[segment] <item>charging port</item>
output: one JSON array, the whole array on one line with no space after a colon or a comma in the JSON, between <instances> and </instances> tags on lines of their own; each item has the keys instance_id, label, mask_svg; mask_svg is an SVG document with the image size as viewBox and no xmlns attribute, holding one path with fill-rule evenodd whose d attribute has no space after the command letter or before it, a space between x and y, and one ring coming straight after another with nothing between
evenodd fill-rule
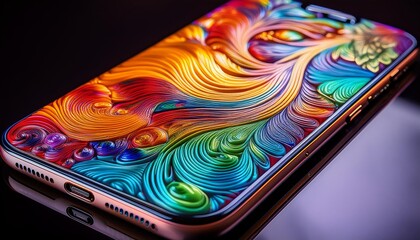
<instances>
[{"instance_id":1,"label":"charging port","mask_svg":"<svg viewBox=\"0 0 420 240\"><path fill-rule=\"evenodd\" d=\"M86 212L76 208L72 207L68 207L66 211L69 216L70 217L75 220L89 225L92 225L94 221L90 214L86 213Z\"/></svg>"},{"instance_id":2,"label":"charging port","mask_svg":"<svg viewBox=\"0 0 420 240\"><path fill-rule=\"evenodd\" d=\"M65 186L66 191L72 195L73 195L84 200L86 200L90 202L93 202L94 198L94 196L91 192L84 189L78 186L74 185L70 183L65 183L64 188Z\"/></svg>"}]
</instances>

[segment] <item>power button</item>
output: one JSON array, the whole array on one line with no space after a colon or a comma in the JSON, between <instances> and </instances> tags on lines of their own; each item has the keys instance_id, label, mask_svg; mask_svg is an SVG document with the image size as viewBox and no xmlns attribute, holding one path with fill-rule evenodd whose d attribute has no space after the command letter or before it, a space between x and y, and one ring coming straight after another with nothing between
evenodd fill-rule
<instances>
[{"instance_id":1,"label":"power button","mask_svg":"<svg viewBox=\"0 0 420 240\"><path fill-rule=\"evenodd\" d=\"M354 111L350 113L347 119L348 122L351 122L362 110L362 105L360 105L354 110L352 110Z\"/></svg>"}]
</instances>

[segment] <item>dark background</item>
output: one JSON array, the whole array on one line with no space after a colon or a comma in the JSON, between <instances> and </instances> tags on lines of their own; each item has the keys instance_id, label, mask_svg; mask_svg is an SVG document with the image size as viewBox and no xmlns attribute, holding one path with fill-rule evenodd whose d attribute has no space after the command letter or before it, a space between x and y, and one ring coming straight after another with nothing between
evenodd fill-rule
<instances>
[{"instance_id":1,"label":"dark background","mask_svg":"<svg viewBox=\"0 0 420 240\"><path fill-rule=\"evenodd\" d=\"M141 51L225 2L227 0L156 0L152 1L128 0L98 1L27 1L2 1L1 6L1 86L0 131L4 131L7 127L30 113ZM2 228L2 234L10 233L18 238L30 234L47 238L53 237L74 236L78 238L99 238L103 236L16 193L11 191L2 181L0 185L0 195L2 199L2 216L6 223ZM314 0L310 2L394 26L410 32L416 37L420 38L420 18L417 0L385 1L381 0L325 1ZM400 97L420 104L420 82L416 79ZM419 74L419 67L414 70Z\"/></svg>"}]
</instances>

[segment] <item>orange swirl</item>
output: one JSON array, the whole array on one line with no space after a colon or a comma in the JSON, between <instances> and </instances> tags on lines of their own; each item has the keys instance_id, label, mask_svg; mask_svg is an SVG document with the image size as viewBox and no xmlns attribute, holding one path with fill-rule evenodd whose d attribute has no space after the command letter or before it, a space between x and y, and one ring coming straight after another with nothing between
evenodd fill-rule
<instances>
[{"instance_id":1,"label":"orange swirl","mask_svg":"<svg viewBox=\"0 0 420 240\"><path fill-rule=\"evenodd\" d=\"M114 107L110 97L111 93L105 86L97 84L87 84L80 87L69 94L57 100L40 110L37 114L44 116L52 120L65 134L71 138L83 141L95 141L105 139L112 139L127 135L139 128L146 126L147 122L145 118L134 113L127 109L121 109Z\"/></svg>"},{"instance_id":2,"label":"orange swirl","mask_svg":"<svg viewBox=\"0 0 420 240\"><path fill-rule=\"evenodd\" d=\"M167 132L160 128L156 127L148 127L140 130L130 135L132 145L137 148L137 147L141 148L148 147L156 146L157 145L162 144L168 141L168 136Z\"/></svg>"}]
</instances>

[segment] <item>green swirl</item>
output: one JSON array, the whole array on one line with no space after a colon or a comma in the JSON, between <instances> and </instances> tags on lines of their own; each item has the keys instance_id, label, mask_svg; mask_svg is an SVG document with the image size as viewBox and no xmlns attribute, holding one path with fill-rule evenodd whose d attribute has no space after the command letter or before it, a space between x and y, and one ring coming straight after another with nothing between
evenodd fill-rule
<instances>
[{"instance_id":1,"label":"green swirl","mask_svg":"<svg viewBox=\"0 0 420 240\"><path fill-rule=\"evenodd\" d=\"M190 183L200 187L203 191L213 194L229 194L241 190L250 184L257 176L257 167L252 155L248 153L253 150L249 148L250 140L254 132L258 129L260 124L250 124L216 131L212 131L193 138L175 150L172 158L173 164L173 169L177 177L184 182ZM256 152L255 155L260 155L260 152Z\"/></svg>"},{"instance_id":2,"label":"green swirl","mask_svg":"<svg viewBox=\"0 0 420 240\"><path fill-rule=\"evenodd\" d=\"M358 92L369 80L368 78L350 79L345 78L338 80L325 82L321 84L318 88L318 91L324 95L331 97L334 101L342 104L344 103L350 98Z\"/></svg>"},{"instance_id":3,"label":"green swirl","mask_svg":"<svg viewBox=\"0 0 420 240\"><path fill-rule=\"evenodd\" d=\"M207 132L192 138L173 149L163 153L145 169L143 187L146 198L171 211L187 213L202 213L206 211L217 209L232 197L232 193L240 192L252 183L258 176L258 168L266 169L269 165L269 159L255 142L254 133L266 123L262 121L256 123ZM202 200L196 192L209 197L206 201ZM149 186L158 186L152 188Z\"/></svg>"},{"instance_id":4,"label":"green swirl","mask_svg":"<svg viewBox=\"0 0 420 240\"><path fill-rule=\"evenodd\" d=\"M170 201L166 201L169 206L182 212L189 211L193 208L195 212L207 212L210 208L210 202L208 196L202 191L198 188L192 185L187 184L182 182L178 182L174 181L167 185L167 189L170 195Z\"/></svg>"}]
</instances>

